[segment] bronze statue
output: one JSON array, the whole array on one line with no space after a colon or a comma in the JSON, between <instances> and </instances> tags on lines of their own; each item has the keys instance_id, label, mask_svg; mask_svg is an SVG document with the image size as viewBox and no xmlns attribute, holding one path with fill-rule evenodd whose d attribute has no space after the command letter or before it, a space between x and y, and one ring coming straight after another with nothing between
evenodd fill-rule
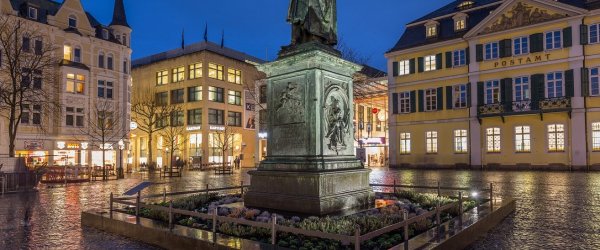
<instances>
[{"instance_id":1,"label":"bronze statue","mask_svg":"<svg viewBox=\"0 0 600 250\"><path fill-rule=\"evenodd\" d=\"M296 45L308 42L318 42L327 45L333 46L337 44L337 15L336 0L291 0L287 20L292 26L292 45Z\"/></svg>"}]
</instances>

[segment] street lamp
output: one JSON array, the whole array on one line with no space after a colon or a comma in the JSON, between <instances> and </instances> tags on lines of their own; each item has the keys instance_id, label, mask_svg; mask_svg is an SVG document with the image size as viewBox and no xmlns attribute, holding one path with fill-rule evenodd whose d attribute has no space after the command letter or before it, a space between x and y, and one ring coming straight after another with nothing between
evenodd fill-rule
<instances>
[{"instance_id":1,"label":"street lamp","mask_svg":"<svg viewBox=\"0 0 600 250\"><path fill-rule=\"evenodd\" d=\"M124 178L123 165L122 167L123 162L122 161L123 157L122 153L124 148L124 142L122 139L118 141L119 151L120 149L119 158L119 162L118 177L119 179L123 179Z\"/></svg>"}]
</instances>

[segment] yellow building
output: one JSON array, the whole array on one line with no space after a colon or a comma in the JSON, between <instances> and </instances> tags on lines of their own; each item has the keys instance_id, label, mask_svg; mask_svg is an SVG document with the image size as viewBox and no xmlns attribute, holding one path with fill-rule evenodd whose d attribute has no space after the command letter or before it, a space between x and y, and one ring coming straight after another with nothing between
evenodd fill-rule
<instances>
[{"instance_id":1,"label":"yellow building","mask_svg":"<svg viewBox=\"0 0 600 250\"><path fill-rule=\"evenodd\" d=\"M24 49L35 51L49 44L56 49L56 53L62 60L56 62L54 79L36 79L32 81L50 94L46 97L59 105L61 110L51 113L35 104L27 105L20 122L15 145L16 156L25 157L28 166L55 165L95 165L100 166L104 164L116 165L120 156L117 143L122 138L127 139L129 123L129 89L131 82L129 72L131 53L130 45L131 29L127 21L123 0L114 0L114 10L112 22L108 25L101 24L90 13L86 12L79 0L66 0L61 3L49 0L24 1L14 0L0 0L0 16L19 19L22 24L42 35L41 38L31 38L24 36L22 42ZM122 131L114 132L124 134L121 138L112 138L103 145L96 138L92 138L87 132L90 122L96 119L95 108L98 102L108 103L124 117L120 120ZM0 155L4 156L8 151L8 121L0 117ZM106 157L102 157L102 148L107 149ZM112 0L105 3L112 4Z\"/></svg>"},{"instance_id":2,"label":"yellow building","mask_svg":"<svg viewBox=\"0 0 600 250\"><path fill-rule=\"evenodd\" d=\"M389 82L390 108L393 112L390 118L390 159L392 167L411 167L543 169L590 169L600 165L600 26L600 0L488 0L476 1L462 0L453 2L407 25L405 32L393 49L386 53L390 75Z\"/></svg>"},{"instance_id":3,"label":"yellow building","mask_svg":"<svg viewBox=\"0 0 600 250\"><path fill-rule=\"evenodd\" d=\"M150 88L165 105L181 105L183 111L170 120L177 121L178 125L186 128L181 141L185 144L174 154L173 158L179 158L190 163L200 164L217 163L224 161L231 162L237 156L241 156L242 167L253 167L256 158L255 151L257 132L254 122L255 111L253 93L255 80L265 77L254 67L263 60L210 42L202 42L138 59L133 61L132 77L134 82L133 95ZM163 137L158 132L153 135L152 151L153 159L148 159L148 134L134 128L132 132L132 161L135 167L143 163L155 162L159 167L167 164L168 151ZM227 127L231 127L235 132L233 147L227 152L228 158L224 159L215 138L218 131L222 131Z\"/></svg>"}]
</instances>

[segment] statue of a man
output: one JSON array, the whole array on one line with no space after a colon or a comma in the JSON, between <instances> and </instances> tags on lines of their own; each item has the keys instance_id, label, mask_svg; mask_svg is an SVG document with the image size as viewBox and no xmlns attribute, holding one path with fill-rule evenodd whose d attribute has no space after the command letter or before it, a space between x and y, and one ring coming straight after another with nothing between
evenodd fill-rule
<instances>
[{"instance_id":1,"label":"statue of a man","mask_svg":"<svg viewBox=\"0 0 600 250\"><path fill-rule=\"evenodd\" d=\"M336 0L291 0L287 20L292 26L292 45L302 44L302 43L314 41L327 45L333 46L337 44L337 15Z\"/></svg>"}]
</instances>

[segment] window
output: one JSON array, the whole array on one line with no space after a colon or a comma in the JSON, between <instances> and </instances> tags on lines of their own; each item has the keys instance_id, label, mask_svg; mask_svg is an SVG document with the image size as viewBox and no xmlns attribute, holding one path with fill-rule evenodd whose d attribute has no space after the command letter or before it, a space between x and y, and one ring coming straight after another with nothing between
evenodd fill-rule
<instances>
[{"instance_id":1,"label":"window","mask_svg":"<svg viewBox=\"0 0 600 250\"><path fill-rule=\"evenodd\" d=\"M516 152L531 152L531 131L530 126L516 126L515 129L515 148Z\"/></svg>"},{"instance_id":2,"label":"window","mask_svg":"<svg viewBox=\"0 0 600 250\"><path fill-rule=\"evenodd\" d=\"M435 111L437 108L437 89L433 88L434 89L429 89L425 90L425 111Z\"/></svg>"},{"instance_id":3,"label":"window","mask_svg":"<svg viewBox=\"0 0 600 250\"><path fill-rule=\"evenodd\" d=\"M466 19L461 17L462 18L454 20L454 27L455 31L461 31L466 29Z\"/></svg>"},{"instance_id":4,"label":"window","mask_svg":"<svg viewBox=\"0 0 600 250\"><path fill-rule=\"evenodd\" d=\"M224 89L222 88L214 87L210 86L209 89L209 100L211 101L224 103Z\"/></svg>"},{"instance_id":5,"label":"window","mask_svg":"<svg viewBox=\"0 0 600 250\"><path fill-rule=\"evenodd\" d=\"M28 7L28 18L32 19L37 20L38 16L38 9L33 7Z\"/></svg>"},{"instance_id":6,"label":"window","mask_svg":"<svg viewBox=\"0 0 600 250\"><path fill-rule=\"evenodd\" d=\"M33 81L33 88L36 89L42 89L42 78L39 76L34 76ZM81 90L83 94L83 87Z\"/></svg>"},{"instance_id":7,"label":"window","mask_svg":"<svg viewBox=\"0 0 600 250\"><path fill-rule=\"evenodd\" d=\"M83 127L84 125L84 109L82 108L67 107L66 110L66 126L75 127Z\"/></svg>"},{"instance_id":8,"label":"window","mask_svg":"<svg viewBox=\"0 0 600 250\"><path fill-rule=\"evenodd\" d=\"M429 24L427 25L426 26L426 34L427 38L430 38L437 37L437 24Z\"/></svg>"},{"instance_id":9,"label":"window","mask_svg":"<svg viewBox=\"0 0 600 250\"><path fill-rule=\"evenodd\" d=\"M410 154L411 152L411 133L400 133L400 154Z\"/></svg>"},{"instance_id":10,"label":"window","mask_svg":"<svg viewBox=\"0 0 600 250\"><path fill-rule=\"evenodd\" d=\"M458 67L466 65L466 50L462 49L463 50L457 50L453 51L453 67Z\"/></svg>"},{"instance_id":11,"label":"window","mask_svg":"<svg viewBox=\"0 0 600 250\"><path fill-rule=\"evenodd\" d=\"M463 10L468 9L473 7L474 3L473 1L464 1L460 3L457 7L458 9Z\"/></svg>"},{"instance_id":12,"label":"window","mask_svg":"<svg viewBox=\"0 0 600 250\"><path fill-rule=\"evenodd\" d=\"M128 46L127 40L127 36L128 35L124 34L122 36L122 44L126 46Z\"/></svg>"},{"instance_id":13,"label":"window","mask_svg":"<svg viewBox=\"0 0 600 250\"><path fill-rule=\"evenodd\" d=\"M183 126L184 124L184 112L182 111L175 111L171 113L171 121L170 125L175 127L176 126Z\"/></svg>"},{"instance_id":14,"label":"window","mask_svg":"<svg viewBox=\"0 0 600 250\"><path fill-rule=\"evenodd\" d=\"M74 74L69 73L68 75L67 73L66 90L69 94L70 93L84 94L85 86L85 77L84 75Z\"/></svg>"},{"instance_id":15,"label":"window","mask_svg":"<svg viewBox=\"0 0 600 250\"><path fill-rule=\"evenodd\" d=\"M399 69L398 75L403 76L401 75L406 75L410 74L410 61L408 60L401 60L403 61L399 61L398 65Z\"/></svg>"},{"instance_id":16,"label":"window","mask_svg":"<svg viewBox=\"0 0 600 250\"><path fill-rule=\"evenodd\" d=\"M110 39L109 38L109 31L106 29L102 29L102 38L106 40Z\"/></svg>"},{"instance_id":17,"label":"window","mask_svg":"<svg viewBox=\"0 0 600 250\"><path fill-rule=\"evenodd\" d=\"M399 93L399 101L400 113L410 113L411 111L411 105L410 96L410 92L406 91L408 92L403 92Z\"/></svg>"},{"instance_id":18,"label":"window","mask_svg":"<svg viewBox=\"0 0 600 250\"><path fill-rule=\"evenodd\" d=\"M562 97L564 96L563 85L563 73L561 72L552 72L547 74L546 79L546 94L547 98L553 98Z\"/></svg>"},{"instance_id":19,"label":"window","mask_svg":"<svg viewBox=\"0 0 600 250\"><path fill-rule=\"evenodd\" d=\"M171 104L176 104L183 103L184 101L184 89L177 89L171 91Z\"/></svg>"},{"instance_id":20,"label":"window","mask_svg":"<svg viewBox=\"0 0 600 250\"><path fill-rule=\"evenodd\" d=\"M63 58L65 60L72 61L72 55L73 51L71 46L67 45L64 45L63 54L64 55Z\"/></svg>"},{"instance_id":21,"label":"window","mask_svg":"<svg viewBox=\"0 0 600 250\"><path fill-rule=\"evenodd\" d=\"M128 65L128 61L129 60L125 59L123 61L123 73L127 73L126 74L129 72L128 67L129 63Z\"/></svg>"},{"instance_id":22,"label":"window","mask_svg":"<svg viewBox=\"0 0 600 250\"><path fill-rule=\"evenodd\" d=\"M189 71L188 76L189 74L189 79L196 79L202 77L202 63L195 63L190 65L189 66Z\"/></svg>"},{"instance_id":23,"label":"window","mask_svg":"<svg viewBox=\"0 0 600 250\"><path fill-rule=\"evenodd\" d=\"M265 85L261 85L259 91L259 99L260 103L267 103L267 86Z\"/></svg>"},{"instance_id":24,"label":"window","mask_svg":"<svg viewBox=\"0 0 600 250\"><path fill-rule=\"evenodd\" d=\"M35 40L34 47L34 53L37 55L42 55L43 51L43 44L42 40Z\"/></svg>"},{"instance_id":25,"label":"window","mask_svg":"<svg viewBox=\"0 0 600 250\"><path fill-rule=\"evenodd\" d=\"M108 55L107 60L107 67L109 70L113 70L114 69L113 64L113 57L112 55Z\"/></svg>"},{"instance_id":26,"label":"window","mask_svg":"<svg viewBox=\"0 0 600 250\"><path fill-rule=\"evenodd\" d=\"M600 68L592 68L590 71L590 95L593 96L599 96L600 94Z\"/></svg>"},{"instance_id":27,"label":"window","mask_svg":"<svg viewBox=\"0 0 600 250\"><path fill-rule=\"evenodd\" d=\"M41 105L34 105L24 104L23 106L23 110L21 120L21 124L41 125Z\"/></svg>"},{"instance_id":28,"label":"window","mask_svg":"<svg viewBox=\"0 0 600 250\"><path fill-rule=\"evenodd\" d=\"M499 43L497 42L491 42L493 43L489 43L485 44L485 55L484 59L487 60L494 60L499 58Z\"/></svg>"},{"instance_id":29,"label":"window","mask_svg":"<svg viewBox=\"0 0 600 250\"><path fill-rule=\"evenodd\" d=\"M600 151L600 122L595 122L597 123L592 123L592 150L595 151Z\"/></svg>"},{"instance_id":30,"label":"window","mask_svg":"<svg viewBox=\"0 0 600 250\"><path fill-rule=\"evenodd\" d=\"M76 62L81 62L81 49L77 47L73 49L73 61Z\"/></svg>"},{"instance_id":31,"label":"window","mask_svg":"<svg viewBox=\"0 0 600 250\"><path fill-rule=\"evenodd\" d=\"M191 109L193 110L188 110L188 125L201 125L202 123L202 109Z\"/></svg>"},{"instance_id":32,"label":"window","mask_svg":"<svg viewBox=\"0 0 600 250\"><path fill-rule=\"evenodd\" d=\"M25 36L22 39L22 51L25 52L30 52L31 50L31 39L29 37Z\"/></svg>"},{"instance_id":33,"label":"window","mask_svg":"<svg viewBox=\"0 0 600 250\"><path fill-rule=\"evenodd\" d=\"M214 125L224 125L224 112L223 110L213 109L209 109L209 124Z\"/></svg>"},{"instance_id":34,"label":"window","mask_svg":"<svg viewBox=\"0 0 600 250\"><path fill-rule=\"evenodd\" d=\"M514 79L514 101L518 102L530 100L530 84L529 77L518 77Z\"/></svg>"},{"instance_id":35,"label":"window","mask_svg":"<svg viewBox=\"0 0 600 250\"><path fill-rule=\"evenodd\" d=\"M432 56L427 56L424 58L425 64L424 71L432 71L437 69L436 60L436 56L434 55L430 55Z\"/></svg>"},{"instance_id":36,"label":"window","mask_svg":"<svg viewBox=\"0 0 600 250\"><path fill-rule=\"evenodd\" d=\"M113 89L114 85L113 82L101 80L98 80L98 97L101 98L109 99L113 99Z\"/></svg>"},{"instance_id":37,"label":"window","mask_svg":"<svg viewBox=\"0 0 600 250\"><path fill-rule=\"evenodd\" d=\"M241 93L242 92L238 91L229 90L228 95L228 103L234 105L241 105L241 97L242 99Z\"/></svg>"},{"instance_id":38,"label":"window","mask_svg":"<svg viewBox=\"0 0 600 250\"><path fill-rule=\"evenodd\" d=\"M163 70L156 73L157 77L156 76L157 80L156 81L157 85L164 85L168 83L168 72L167 70Z\"/></svg>"},{"instance_id":39,"label":"window","mask_svg":"<svg viewBox=\"0 0 600 250\"><path fill-rule=\"evenodd\" d=\"M101 68L105 68L105 57L104 53L100 52L98 58L98 67Z\"/></svg>"},{"instance_id":40,"label":"window","mask_svg":"<svg viewBox=\"0 0 600 250\"><path fill-rule=\"evenodd\" d=\"M599 43L600 41L600 24L591 24L593 25L589 25L589 43L592 44Z\"/></svg>"},{"instance_id":41,"label":"window","mask_svg":"<svg viewBox=\"0 0 600 250\"><path fill-rule=\"evenodd\" d=\"M168 93L166 92L161 92L156 94L156 103L161 106L169 105L168 104Z\"/></svg>"},{"instance_id":42,"label":"window","mask_svg":"<svg viewBox=\"0 0 600 250\"><path fill-rule=\"evenodd\" d=\"M437 131L430 131L426 132L426 152L429 153L437 153L438 151L438 135Z\"/></svg>"},{"instance_id":43,"label":"window","mask_svg":"<svg viewBox=\"0 0 600 250\"><path fill-rule=\"evenodd\" d=\"M518 37L513 40L513 50L514 50L513 54L516 56L527 54L529 53L529 38L527 37Z\"/></svg>"},{"instance_id":44,"label":"window","mask_svg":"<svg viewBox=\"0 0 600 250\"><path fill-rule=\"evenodd\" d=\"M453 107L456 108L466 108L467 106L467 85L465 84L460 84L462 85L457 85L453 86Z\"/></svg>"},{"instance_id":45,"label":"window","mask_svg":"<svg viewBox=\"0 0 600 250\"><path fill-rule=\"evenodd\" d=\"M178 82L185 80L184 71L185 71L185 67L180 67L172 69L172 81L173 83Z\"/></svg>"},{"instance_id":46,"label":"window","mask_svg":"<svg viewBox=\"0 0 600 250\"><path fill-rule=\"evenodd\" d=\"M562 124L550 124L552 125L548 125L548 150L551 152L563 152L565 149L565 134L564 125Z\"/></svg>"},{"instance_id":47,"label":"window","mask_svg":"<svg viewBox=\"0 0 600 250\"><path fill-rule=\"evenodd\" d=\"M228 81L231 83L242 84L242 73L240 70L229 68L228 71Z\"/></svg>"},{"instance_id":48,"label":"window","mask_svg":"<svg viewBox=\"0 0 600 250\"><path fill-rule=\"evenodd\" d=\"M546 32L545 35L545 40L546 50L558 49L562 48L562 32L560 31L552 31L550 32Z\"/></svg>"},{"instance_id":49,"label":"window","mask_svg":"<svg viewBox=\"0 0 600 250\"><path fill-rule=\"evenodd\" d=\"M485 104L493 104L500 103L500 82L497 80L491 80L493 81L489 81L485 82Z\"/></svg>"},{"instance_id":50,"label":"window","mask_svg":"<svg viewBox=\"0 0 600 250\"><path fill-rule=\"evenodd\" d=\"M68 24L70 28L76 28L77 26L77 18L74 16L69 16L68 20Z\"/></svg>"},{"instance_id":51,"label":"window","mask_svg":"<svg viewBox=\"0 0 600 250\"><path fill-rule=\"evenodd\" d=\"M468 135L467 130L455 130L454 133L454 145L455 149L454 149L456 153L467 153L468 151Z\"/></svg>"},{"instance_id":52,"label":"window","mask_svg":"<svg viewBox=\"0 0 600 250\"><path fill-rule=\"evenodd\" d=\"M195 87L189 87L188 90L188 102L192 102L201 101L202 99L202 86L199 86Z\"/></svg>"},{"instance_id":53,"label":"window","mask_svg":"<svg viewBox=\"0 0 600 250\"><path fill-rule=\"evenodd\" d=\"M228 112L228 125L230 126L241 127L242 125L242 113L240 112Z\"/></svg>"},{"instance_id":54,"label":"window","mask_svg":"<svg viewBox=\"0 0 600 250\"><path fill-rule=\"evenodd\" d=\"M501 141L500 128L495 127L497 128L487 128L486 131L486 136L487 152L492 153L496 153L501 151Z\"/></svg>"},{"instance_id":55,"label":"window","mask_svg":"<svg viewBox=\"0 0 600 250\"><path fill-rule=\"evenodd\" d=\"M100 128L104 127L105 129L112 130L115 125L114 123L113 114L112 112L99 111L97 117L97 126Z\"/></svg>"},{"instance_id":56,"label":"window","mask_svg":"<svg viewBox=\"0 0 600 250\"><path fill-rule=\"evenodd\" d=\"M223 80L223 66L212 63L209 63L209 70L208 74L210 78L221 80Z\"/></svg>"}]
</instances>

